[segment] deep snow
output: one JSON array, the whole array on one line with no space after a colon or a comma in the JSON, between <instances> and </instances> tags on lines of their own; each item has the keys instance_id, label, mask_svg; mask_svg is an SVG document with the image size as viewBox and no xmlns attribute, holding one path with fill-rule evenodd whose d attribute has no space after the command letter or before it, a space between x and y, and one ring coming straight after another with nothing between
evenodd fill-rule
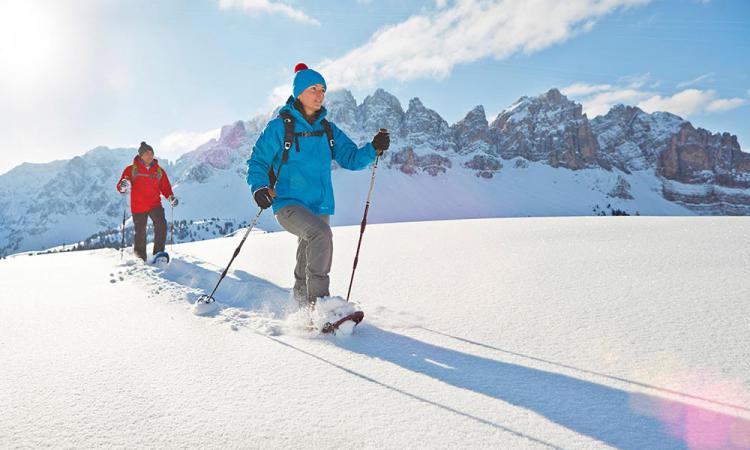
<instances>
[{"instance_id":1,"label":"deep snow","mask_svg":"<svg viewBox=\"0 0 750 450\"><path fill-rule=\"evenodd\" d=\"M223 308L208 318L190 314L198 294L210 291L242 235L174 246L172 263L165 268L139 264L113 250L13 257L0 262L0 447L90 447L411 448L750 448L750 399L749 316L750 218L591 217L579 218L492 219L368 225L351 296L368 314L352 336L329 337L301 332L287 316L294 310L289 295L296 240L287 233L251 234L216 296ZM333 294L346 295L359 226L334 228Z\"/></svg>"}]
</instances>

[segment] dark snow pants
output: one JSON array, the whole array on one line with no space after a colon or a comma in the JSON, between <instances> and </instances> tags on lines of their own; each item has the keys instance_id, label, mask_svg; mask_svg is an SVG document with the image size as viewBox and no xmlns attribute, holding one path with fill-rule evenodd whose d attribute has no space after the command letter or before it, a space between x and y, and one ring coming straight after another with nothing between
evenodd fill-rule
<instances>
[{"instance_id":1,"label":"dark snow pants","mask_svg":"<svg viewBox=\"0 0 750 450\"><path fill-rule=\"evenodd\" d=\"M320 297L329 296L329 273L331 268L333 247L330 225L330 215L316 215L304 206L298 205L290 205L280 209L276 215L276 219L283 228L298 237L298 246L296 256L294 295L295 299L302 305L313 303Z\"/></svg>"},{"instance_id":2,"label":"dark snow pants","mask_svg":"<svg viewBox=\"0 0 750 450\"><path fill-rule=\"evenodd\" d=\"M161 205L145 213L133 213L134 231L134 254L145 261L147 258L147 222L149 216L152 220L154 231L154 235L153 254L164 251L165 247L167 226L164 209Z\"/></svg>"}]
</instances>

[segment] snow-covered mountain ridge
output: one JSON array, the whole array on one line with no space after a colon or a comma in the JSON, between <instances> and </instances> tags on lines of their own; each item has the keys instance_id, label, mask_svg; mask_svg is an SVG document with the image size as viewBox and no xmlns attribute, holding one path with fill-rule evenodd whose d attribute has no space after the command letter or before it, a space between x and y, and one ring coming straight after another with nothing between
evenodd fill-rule
<instances>
[{"instance_id":1,"label":"snow-covered mountain ridge","mask_svg":"<svg viewBox=\"0 0 750 450\"><path fill-rule=\"evenodd\" d=\"M382 222L512 216L590 215L617 209L635 215L750 214L750 155L741 151L735 136L693 128L691 123L669 113L648 114L633 106L616 105L605 115L589 120L580 106L554 89L536 97L522 97L489 122L483 106L477 106L452 126L417 98L411 99L405 111L396 97L379 88L359 105L349 91L330 92L326 100L330 119L361 145L369 141L379 128L389 128L393 144L378 168L372 220ZM123 167L130 163L135 150L99 147L71 160L42 164L23 164L0 177L0 255L76 242L99 232L115 229L122 220L123 201L113 187ZM255 208L245 181L246 161L257 136L275 112L246 121L240 121L224 126L220 135L179 158L174 164L161 160L182 203L174 212L176 220L196 220L219 217L242 221L252 217ZM358 224L370 175L337 169L334 164L337 210L334 225ZM263 215L260 227L271 230L279 228L270 214Z\"/></svg>"}]
</instances>

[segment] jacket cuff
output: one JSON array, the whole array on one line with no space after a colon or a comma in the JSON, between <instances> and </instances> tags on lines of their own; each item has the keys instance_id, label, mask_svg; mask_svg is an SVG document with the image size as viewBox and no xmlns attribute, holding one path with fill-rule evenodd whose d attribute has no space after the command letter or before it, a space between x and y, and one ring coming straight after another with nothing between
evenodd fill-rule
<instances>
[{"instance_id":1,"label":"jacket cuff","mask_svg":"<svg viewBox=\"0 0 750 450\"><path fill-rule=\"evenodd\" d=\"M367 143L365 147L367 150L368 154L373 161L374 161L377 155L377 153L374 147L371 142L369 143Z\"/></svg>"}]
</instances>

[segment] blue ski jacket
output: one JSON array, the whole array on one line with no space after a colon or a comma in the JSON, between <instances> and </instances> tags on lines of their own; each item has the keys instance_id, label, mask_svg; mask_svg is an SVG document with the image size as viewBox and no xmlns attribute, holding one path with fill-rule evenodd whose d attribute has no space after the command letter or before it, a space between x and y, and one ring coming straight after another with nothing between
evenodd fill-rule
<instances>
[{"instance_id":1,"label":"blue ski jacket","mask_svg":"<svg viewBox=\"0 0 750 450\"><path fill-rule=\"evenodd\" d=\"M253 147L248 164L247 181L253 193L263 187L270 187L269 170L279 174L275 187L276 195L273 205L274 213L285 206L296 204L305 206L316 215L333 215L335 211L334 197L331 176L332 151L324 131L320 136L302 136L294 139L288 153L288 161L279 168L282 163L284 140L284 126L283 119L276 117L268 123ZM360 149L347 135L330 122L334 138L333 157L341 167L352 170L362 170L375 160L376 151L370 142ZM295 133L323 131L321 121L326 115L326 109L322 108L316 121L311 125L294 106L294 99L290 98L286 105L280 109L280 113L286 111L294 117Z\"/></svg>"}]
</instances>

